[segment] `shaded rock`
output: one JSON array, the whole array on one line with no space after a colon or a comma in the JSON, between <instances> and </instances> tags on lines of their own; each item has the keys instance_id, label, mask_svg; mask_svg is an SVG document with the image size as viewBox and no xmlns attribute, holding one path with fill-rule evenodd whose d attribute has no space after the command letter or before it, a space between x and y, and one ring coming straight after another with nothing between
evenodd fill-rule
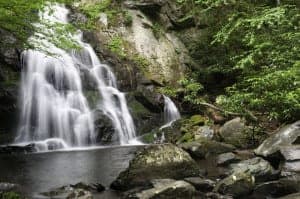
<instances>
[{"instance_id":1,"label":"shaded rock","mask_svg":"<svg viewBox=\"0 0 300 199\"><path fill-rule=\"evenodd\" d=\"M36 149L34 144L28 144L30 145L20 146L16 145L12 145L0 146L0 153L29 153L36 152Z\"/></svg>"},{"instance_id":2,"label":"shaded rock","mask_svg":"<svg viewBox=\"0 0 300 199\"><path fill-rule=\"evenodd\" d=\"M263 159L259 157L255 157L257 158L254 158L242 161L240 163L232 164L230 165L232 169L231 172L232 174L237 173L247 173L255 177L255 182L263 182L268 180L272 180L276 178L277 178L279 173L270 165L270 163Z\"/></svg>"},{"instance_id":3,"label":"shaded rock","mask_svg":"<svg viewBox=\"0 0 300 199\"><path fill-rule=\"evenodd\" d=\"M200 177L188 177L190 178L185 178L184 180L189 183L193 185L197 190L203 192L207 192L212 191L215 185L215 182L209 179L205 179Z\"/></svg>"},{"instance_id":4,"label":"shaded rock","mask_svg":"<svg viewBox=\"0 0 300 199\"><path fill-rule=\"evenodd\" d=\"M222 195L218 193L216 193L210 192L212 193L208 193L203 197L206 199L233 199L233 197L231 196L226 195Z\"/></svg>"},{"instance_id":5,"label":"shaded rock","mask_svg":"<svg viewBox=\"0 0 300 199\"><path fill-rule=\"evenodd\" d=\"M199 140L191 142L181 144L180 147L181 147L188 152L194 157L199 158L204 158L209 155L215 154L219 154L233 151L235 148L235 147L229 144L227 144L210 140Z\"/></svg>"},{"instance_id":6,"label":"shaded rock","mask_svg":"<svg viewBox=\"0 0 300 199\"><path fill-rule=\"evenodd\" d=\"M222 194L226 194L231 195L235 198L236 198L247 195L253 191L255 182L254 183L255 180L253 176L248 173L241 172L239 173L235 173L218 182L215 188L214 189L215 192L218 192Z\"/></svg>"},{"instance_id":7,"label":"shaded rock","mask_svg":"<svg viewBox=\"0 0 300 199\"><path fill-rule=\"evenodd\" d=\"M158 12L159 10L166 1L167 0L144 0L136 1L128 0L124 2L124 5L129 8L134 9L139 9L145 12L146 13L150 13L154 11Z\"/></svg>"},{"instance_id":8,"label":"shaded rock","mask_svg":"<svg viewBox=\"0 0 300 199\"><path fill-rule=\"evenodd\" d=\"M281 146L288 146L295 142L300 134L300 121L298 121L294 123L286 126L282 128L273 135L266 139L255 151L256 154L262 156L267 157L279 151Z\"/></svg>"},{"instance_id":9,"label":"shaded rock","mask_svg":"<svg viewBox=\"0 0 300 199\"><path fill-rule=\"evenodd\" d=\"M295 193L299 191L300 191L300 185L299 181L296 180L291 178L284 178L277 181L272 181L263 183L256 186L253 193L253 197L259 198L268 197L280 197L288 194Z\"/></svg>"},{"instance_id":10,"label":"shaded rock","mask_svg":"<svg viewBox=\"0 0 300 199\"><path fill-rule=\"evenodd\" d=\"M0 182L0 192L6 192L14 190L19 186L16 184L8 183L4 182Z\"/></svg>"},{"instance_id":11,"label":"shaded rock","mask_svg":"<svg viewBox=\"0 0 300 199\"><path fill-rule=\"evenodd\" d=\"M193 197L195 193L195 188L190 184L184 181L177 181L169 179L160 179L153 182L152 181L153 187L153 188L145 190L142 191L128 196L126 198L144 199L148 199L161 198L168 199L179 198L177 199L193 198Z\"/></svg>"},{"instance_id":12,"label":"shaded rock","mask_svg":"<svg viewBox=\"0 0 300 199\"><path fill-rule=\"evenodd\" d=\"M91 184L87 184L82 182L79 182L79 183L72 185L69 186L76 189L82 189L86 190L91 191L101 192L105 190L105 187L102 185L98 183Z\"/></svg>"},{"instance_id":13,"label":"shaded rock","mask_svg":"<svg viewBox=\"0 0 300 199\"><path fill-rule=\"evenodd\" d=\"M291 194L278 198L281 199L299 199L300 197L300 193L293 193L295 194Z\"/></svg>"},{"instance_id":14,"label":"shaded rock","mask_svg":"<svg viewBox=\"0 0 300 199\"><path fill-rule=\"evenodd\" d=\"M175 146L170 144L164 145L157 145L145 147L142 151L138 153L134 159L130 161L129 167L125 171L121 172L116 180L111 184L111 188L118 190L128 190L138 186L145 186L149 184L152 179L164 178L181 179L188 177L194 176L198 176L201 174L201 170L199 169L197 164L190 156L190 155L183 150Z\"/></svg>"},{"instance_id":15,"label":"shaded rock","mask_svg":"<svg viewBox=\"0 0 300 199\"><path fill-rule=\"evenodd\" d=\"M217 156L217 165L225 166L230 164L233 163L240 161L240 157L239 159L234 153L230 152L228 153L221 154Z\"/></svg>"},{"instance_id":16,"label":"shaded rock","mask_svg":"<svg viewBox=\"0 0 300 199\"><path fill-rule=\"evenodd\" d=\"M94 117L94 126L96 134L96 141L99 143L105 143L118 142L118 137L115 133L114 125L113 124L111 119L100 110L97 110L93 113Z\"/></svg>"},{"instance_id":17,"label":"shaded rock","mask_svg":"<svg viewBox=\"0 0 300 199\"><path fill-rule=\"evenodd\" d=\"M244 145L243 141L246 136L245 136L249 131L249 129L242 120L242 119L238 117L225 123L220 129L220 135L224 141L225 142L233 145L239 147L243 147Z\"/></svg>"}]
</instances>

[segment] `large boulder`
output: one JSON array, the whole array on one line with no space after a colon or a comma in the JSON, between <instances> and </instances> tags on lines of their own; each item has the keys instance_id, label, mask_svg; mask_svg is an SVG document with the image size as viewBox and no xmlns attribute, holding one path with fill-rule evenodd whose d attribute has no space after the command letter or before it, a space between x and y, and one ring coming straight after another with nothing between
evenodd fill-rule
<instances>
[{"instance_id":1,"label":"large boulder","mask_svg":"<svg viewBox=\"0 0 300 199\"><path fill-rule=\"evenodd\" d=\"M158 198L171 199L175 198L180 199L192 199L195 193L195 188L190 184L184 181L179 181L168 179L158 179L160 180L155 180L151 181L153 188L147 189L140 192L129 195L125 198L146 199L151 199Z\"/></svg>"},{"instance_id":2,"label":"large boulder","mask_svg":"<svg viewBox=\"0 0 300 199\"><path fill-rule=\"evenodd\" d=\"M121 172L115 181L111 184L111 188L119 190L128 190L134 187L143 186L148 185L152 179L166 178L177 179L182 179L187 177L198 176L201 174L201 170L198 167L197 163L191 158L189 154L180 148L174 145L170 144L164 145L157 145L145 147L142 151L138 153L134 159L130 161L129 167L125 171Z\"/></svg>"},{"instance_id":3,"label":"large boulder","mask_svg":"<svg viewBox=\"0 0 300 199\"><path fill-rule=\"evenodd\" d=\"M224 153L229 152L233 152L231 151L235 150L235 147L229 144L227 144L215 141L203 139L204 140L199 140L191 142L184 143L179 146L183 148L183 149L190 153L193 157L198 158L205 158L210 155L215 155Z\"/></svg>"},{"instance_id":4,"label":"large boulder","mask_svg":"<svg viewBox=\"0 0 300 199\"><path fill-rule=\"evenodd\" d=\"M250 193L253 191L255 183L254 177L250 174L249 173L239 172L240 173L235 173L218 182L215 188L214 189L215 192L218 192L222 194L226 194L231 195L235 198L237 198L248 195Z\"/></svg>"},{"instance_id":5,"label":"large boulder","mask_svg":"<svg viewBox=\"0 0 300 199\"><path fill-rule=\"evenodd\" d=\"M296 141L300 134L300 121L298 121L294 123L286 126L277 131L277 132L265 140L255 151L256 154L262 156L267 157L272 155L279 151L282 146L289 146L293 144Z\"/></svg>"},{"instance_id":6,"label":"large boulder","mask_svg":"<svg viewBox=\"0 0 300 199\"><path fill-rule=\"evenodd\" d=\"M249 127L246 126L244 122L241 118L238 117L225 123L220 129L220 135L224 141L225 142L233 145L237 147L244 147L245 145L245 139L250 130Z\"/></svg>"},{"instance_id":7,"label":"large boulder","mask_svg":"<svg viewBox=\"0 0 300 199\"><path fill-rule=\"evenodd\" d=\"M275 179L276 178L277 178L279 173L271 166L269 162L259 157L258 157L250 159L246 160L245 160L235 164L231 164L231 172L232 174L237 173L247 173L255 177L255 182L262 182Z\"/></svg>"},{"instance_id":8,"label":"large boulder","mask_svg":"<svg viewBox=\"0 0 300 199\"><path fill-rule=\"evenodd\" d=\"M253 197L256 198L263 198L267 197L274 198L280 197L285 195L295 193L300 191L300 182L295 178L283 178L276 181L271 181L260 184L256 186L253 193Z\"/></svg>"}]
</instances>

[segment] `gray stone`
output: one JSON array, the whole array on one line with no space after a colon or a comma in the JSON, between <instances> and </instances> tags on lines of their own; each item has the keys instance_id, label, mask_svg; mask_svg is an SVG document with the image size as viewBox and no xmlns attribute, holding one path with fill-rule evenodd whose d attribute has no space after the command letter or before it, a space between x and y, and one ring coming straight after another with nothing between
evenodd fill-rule
<instances>
[{"instance_id":1,"label":"gray stone","mask_svg":"<svg viewBox=\"0 0 300 199\"><path fill-rule=\"evenodd\" d=\"M213 187L214 189L215 183L214 181L209 179L205 179L201 177L188 177L190 178L185 178L184 180L189 183L193 185L197 190L203 192L207 192L212 191Z\"/></svg>"},{"instance_id":2,"label":"gray stone","mask_svg":"<svg viewBox=\"0 0 300 199\"><path fill-rule=\"evenodd\" d=\"M234 153L231 152L227 153L221 154L217 156L217 165L225 166L232 163L240 161L240 157L239 159Z\"/></svg>"},{"instance_id":3,"label":"gray stone","mask_svg":"<svg viewBox=\"0 0 300 199\"><path fill-rule=\"evenodd\" d=\"M162 179L160 180L156 180L156 181L153 188L144 190L140 192L128 196L125 198L145 199L151 199L158 198L171 199L175 198L182 199L188 198L186 199L193 198L193 197L195 193L195 188L190 184L184 181L178 181L167 179L168 180Z\"/></svg>"},{"instance_id":4,"label":"gray stone","mask_svg":"<svg viewBox=\"0 0 300 199\"><path fill-rule=\"evenodd\" d=\"M187 177L198 176L201 174L201 170L199 168L196 162L191 158L189 154L180 148L170 144L164 145L156 145L145 147L142 151L138 153L134 159L130 161L129 167L124 171L120 173L117 179L111 184L111 188L118 190L128 190L140 186L144 186L149 185L151 180L156 179L168 178L175 179L182 179Z\"/></svg>"},{"instance_id":5,"label":"gray stone","mask_svg":"<svg viewBox=\"0 0 300 199\"><path fill-rule=\"evenodd\" d=\"M299 191L300 191L300 184L298 180L294 178L283 178L276 181L271 181L260 184L255 187L253 194L256 198L271 197L280 197L289 194L295 193Z\"/></svg>"},{"instance_id":6,"label":"gray stone","mask_svg":"<svg viewBox=\"0 0 300 199\"><path fill-rule=\"evenodd\" d=\"M280 153L282 154L286 161L293 161L300 160L300 145L295 145L293 146L286 146L280 147Z\"/></svg>"},{"instance_id":7,"label":"gray stone","mask_svg":"<svg viewBox=\"0 0 300 199\"><path fill-rule=\"evenodd\" d=\"M248 173L241 172L239 173L235 173L218 182L215 188L214 187L214 191L222 194L226 194L231 195L235 198L240 198L238 197L244 196L249 194L253 191L255 182L254 176L253 176Z\"/></svg>"},{"instance_id":8,"label":"gray stone","mask_svg":"<svg viewBox=\"0 0 300 199\"><path fill-rule=\"evenodd\" d=\"M228 152L233 152L231 151L235 150L235 147L229 144L227 144L215 141L209 140L199 140L191 142L181 144L180 147L181 147L192 155L193 157L198 158L204 158L208 156L209 155L213 155L220 154Z\"/></svg>"},{"instance_id":9,"label":"gray stone","mask_svg":"<svg viewBox=\"0 0 300 199\"><path fill-rule=\"evenodd\" d=\"M220 134L221 136L224 140L224 142L231 144L238 147L243 147L244 145L243 141L246 136L245 136L249 131L249 127L246 126L244 122L241 118L238 117L225 123L220 129Z\"/></svg>"},{"instance_id":10,"label":"gray stone","mask_svg":"<svg viewBox=\"0 0 300 199\"><path fill-rule=\"evenodd\" d=\"M239 163L229 165L232 167L231 172L232 174L237 173L247 173L255 177L255 182L263 182L269 180L275 179L278 175L279 174L270 164L270 163L263 159L259 157L255 157L257 158L254 158L242 161Z\"/></svg>"},{"instance_id":11,"label":"gray stone","mask_svg":"<svg viewBox=\"0 0 300 199\"><path fill-rule=\"evenodd\" d=\"M200 126L194 134L195 134L195 140L202 139L211 139L209 140L213 139L214 135L214 130L212 129L208 126L201 126L201 128Z\"/></svg>"},{"instance_id":12,"label":"gray stone","mask_svg":"<svg viewBox=\"0 0 300 199\"><path fill-rule=\"evenodd\" d=\"M277 132L273 135L266 139L255 151L256 154L262 156L267 157L279 151L282 146L289 146L293 144L296 141L300 134L300 121L298 121L294 123L286 126L282 128Z\"/></svg>"}]
</instances>

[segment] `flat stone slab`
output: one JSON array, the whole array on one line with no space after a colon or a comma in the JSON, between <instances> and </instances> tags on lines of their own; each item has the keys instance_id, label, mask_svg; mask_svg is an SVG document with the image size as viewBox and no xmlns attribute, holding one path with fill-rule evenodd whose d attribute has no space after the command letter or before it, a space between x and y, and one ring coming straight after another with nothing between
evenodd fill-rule
<instances>
[{"instance_id":1,"label":"flat stone slab","mask_svg":"<svg viewBox=\"0 0 300 199\"><path fill-rule=\"evenodd\" d=\"M280 148L280 151L283 156L284 156L285 160L290 161L300 160L300 145L295 145L291 146L285 146Z\"/></svg>"}]
</instances>

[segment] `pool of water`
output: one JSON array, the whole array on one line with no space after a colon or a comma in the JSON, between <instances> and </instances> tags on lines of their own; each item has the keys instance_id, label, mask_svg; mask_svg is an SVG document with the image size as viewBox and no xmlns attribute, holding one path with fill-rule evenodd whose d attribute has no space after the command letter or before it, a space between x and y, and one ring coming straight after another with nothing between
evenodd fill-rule
<instances>
[{"instance_id":1,"label":"pool of water","mask_svg":"<svg viewBox=\"0 0 300 199\"><path fill-rule=\"evenodd\" d=\"M10 154L0 154L0 182L6 182L15 183L21 185L21 191L31 198L35 198L37 193L43 192L66 185L73 184L80 182L91 183L100 183L109 188L110 183L117 177L119 173L127 167L134 154L138 147L139 146L128 146L126 147L112 147L87 150L69 151L61 151L45 153L19 154L12 155ZM97 198L118 198L116 193L112 191L106 191L103 193L95 197Z\"/></svg>"}]
</instances>

